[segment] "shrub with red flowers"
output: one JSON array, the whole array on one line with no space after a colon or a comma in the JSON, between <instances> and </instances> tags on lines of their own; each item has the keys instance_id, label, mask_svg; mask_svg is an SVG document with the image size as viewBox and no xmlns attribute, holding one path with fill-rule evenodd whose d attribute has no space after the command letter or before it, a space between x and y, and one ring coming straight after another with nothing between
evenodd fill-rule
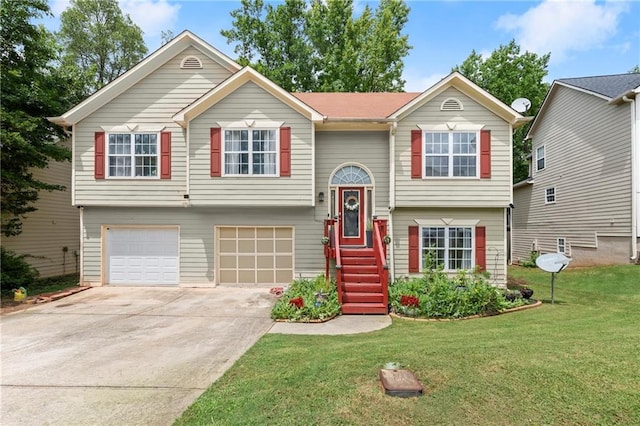
<instances>
[{"instance_id":1,"label":"shrub with red flowers","mask_svg":"<svg viewBox=\"0 0 640 426\"><path fill-rule=\"evenodd\" d=\"M402 295L400 301L401 305L414 308L418 308L419 306L419 300L416 296L410 295Z\"/></svg>"},{"instance_id":2,"label":"shrub with red flowers","mask_svg":"<svg viewBox=\"0 0 640 426\"><path fill-rule=\"evenodd\" d=\"M304 305L304 301L302 297L298 297L291 299L289 302L289 304L295 306L299 309L303 307Z\"/></svg>"}]
</instances>

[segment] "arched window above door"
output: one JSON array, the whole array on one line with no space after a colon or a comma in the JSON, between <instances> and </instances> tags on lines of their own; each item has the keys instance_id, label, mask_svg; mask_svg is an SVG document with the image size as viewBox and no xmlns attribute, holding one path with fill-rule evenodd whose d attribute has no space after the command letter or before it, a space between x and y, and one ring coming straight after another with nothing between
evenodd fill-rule
<instances>
[{"instance_id":1,"label":"arched window above door","mask_svg":"<svg viewBox=\"0 0 640 426\"><path fill-rule=\"evenodd\" d=\"M372 181L367 171L361 167L356 165L349 165L341 168L335 172L331 180L331 185L352 185L356 184L363 185L371 185Z\"/></svg>"}]
</instances>

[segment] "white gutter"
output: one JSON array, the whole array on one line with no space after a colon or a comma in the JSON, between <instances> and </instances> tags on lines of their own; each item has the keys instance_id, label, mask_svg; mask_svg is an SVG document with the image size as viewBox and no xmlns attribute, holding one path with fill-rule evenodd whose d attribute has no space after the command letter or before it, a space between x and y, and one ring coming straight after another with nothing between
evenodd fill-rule
<instances>
[{"instance_id":1,"label":"white gutter","mask_svg":"<svg viewBox=\"0 0 640 426\"><path fill-rule=\"evenodd\" d=\"M71 179L71 205L75 207L76 201L76 167L75 169L76 163L76 136L75 125L73 125L71 130L72 134L71 136L72 144L72 156L71 163L72 171L71 169L72 174Z\"/></svg>"},{"instance_id":2,"label":"white gutter","mask_svg":"<svg viewBox=\"0 0 640 426\"><path fill-rule=\"evenodd\" d=\"M640 120L640 112L636 110L640 109L640 104L636 101L625 95L621 98L625 103L630 103L631 117L631 157L632 159L631 166L632 177L631 188L631 255L630 260L634 262L638 260L638 246L637 242L638 236L638 181L640 178L640 158L639 160L640 153L637 147L639 141L638 132L640 129L640 125L637 120Z\"/></svg>"},{"instance_id":3,"label":"white gutter","mask_svg":"<svg viewBox=\"0 0 640 426\"><path fill-rule=\"evenodd\" d=\"M84 261L83 263L84 257L84 207L80 206L79 208L80 212L80 243L79 264L80 262L79 269L79 285L83 285L84 281Z\"/></svg>"},{"instance_id":4,"label":"white gutter","mask_svg":"<svg viewBox=\"0 0 640 426\"><path fill-rule=\"evenodd\" d=\"M395 281L395 263L394 248L395 244L393 240L395 236L393 232L393 212L395 209L395 138L397 127L397 122L394 121L389 131L389 207L388 230L389 235L393 236L392 242L389 245L389 253L390 265L391 281Z\"/></svg>"},{"instance_id":5,"label":"white gutter","mask_svg":"<svg viewBox=\"0 0 640 426\"><path fill-rule=\"evenodd\" d=\"M188 124L186 128L185 136L186 138L185 148L186 150L186 193L185 195L189 196L188 202L190 202L190 145L190 125Z\"/></svg>"}]
</instances>

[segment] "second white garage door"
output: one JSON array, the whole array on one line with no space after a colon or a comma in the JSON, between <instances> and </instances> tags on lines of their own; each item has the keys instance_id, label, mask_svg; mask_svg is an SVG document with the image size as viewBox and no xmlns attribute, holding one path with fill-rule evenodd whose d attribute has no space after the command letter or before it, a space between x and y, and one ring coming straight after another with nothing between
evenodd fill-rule
<instances>
[{"instance_id":1,"label":"second white garage door","mask_svg":"<svg viewBox=\"0 0 640 426\"><path fill-rule=\"evenodd\" d=\"M287 284L292 281L294 272L294 229L290 227L216 227L217 266L218 283L234 285L241 284L258 285Z\"/></svg>"},{"instance_id":2,"label":"second white garage door","mask_svg":"<svg viewBox=\"0 0 640 426\"><path fill-rule=\"evenodd\" d=\"M108 227L105 229L106 235L106 261L107 273L106 282L112 284L177 285L178 281L178 270L179 260L178 239L179 231L177 227L159 228L146 228Z\"/></svg>"}]
</instances>

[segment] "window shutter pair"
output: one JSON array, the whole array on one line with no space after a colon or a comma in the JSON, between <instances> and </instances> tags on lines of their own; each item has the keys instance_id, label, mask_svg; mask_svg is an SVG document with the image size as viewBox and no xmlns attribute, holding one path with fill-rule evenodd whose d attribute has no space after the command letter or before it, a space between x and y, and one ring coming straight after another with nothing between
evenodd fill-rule
<instances>
[{"instance_id":1,"label":"window shutter pair","mask_svg":"<svg viewBox=\"0 0 640 426\"><path fill-rule=\"evenodd\" d=\"M105 145L105 132L95 132L94 139L94 175L95 179L105 179L106 172L105 169L106 160ZM171 179L171 132L160 132L160 175L161 179Z\"/></svg>"},{"instance_id":2,"label":"window shutter pair","mask_svg":"<svg viewBox=\"0 0 640 426\"><path fill-rule=\"evenodd\" d=\"M422 130L411 130L411 179L421 179L423 175L423 156L422 151L423 145ZM481 130L480 135L480 178L491 178L491 134L490 130Z\"/></svg>"},{"instance_id":3,"label":"window shutter pair","mask_svg":"<svg viewBox=\"0 0 640 426\"><path fill-rule=\"evenodd\" d=\"M408 246L409 252L409 256L408 267L409 273L416 273L420 272L420 243L419 226L409 226L408 229L409 242ZM486 227L482 226L475 226L475 265L479 267L482 270L486 270Z\"/></svg>"},{"instance_id":4,"label":"window shutter pair","mask_svg":"<svg viewBox=\"0 0 640 426\"><path fill-rule=\"evenodd\" d=\"M211 177L218 177L222 176L222 164L221 145L222 141L221 132L221 128L218 127L210 129L210 157ZM284 127L280 129L280 177L286 177L291 176L291 127Z\"/></svg>"}]
</instances>

